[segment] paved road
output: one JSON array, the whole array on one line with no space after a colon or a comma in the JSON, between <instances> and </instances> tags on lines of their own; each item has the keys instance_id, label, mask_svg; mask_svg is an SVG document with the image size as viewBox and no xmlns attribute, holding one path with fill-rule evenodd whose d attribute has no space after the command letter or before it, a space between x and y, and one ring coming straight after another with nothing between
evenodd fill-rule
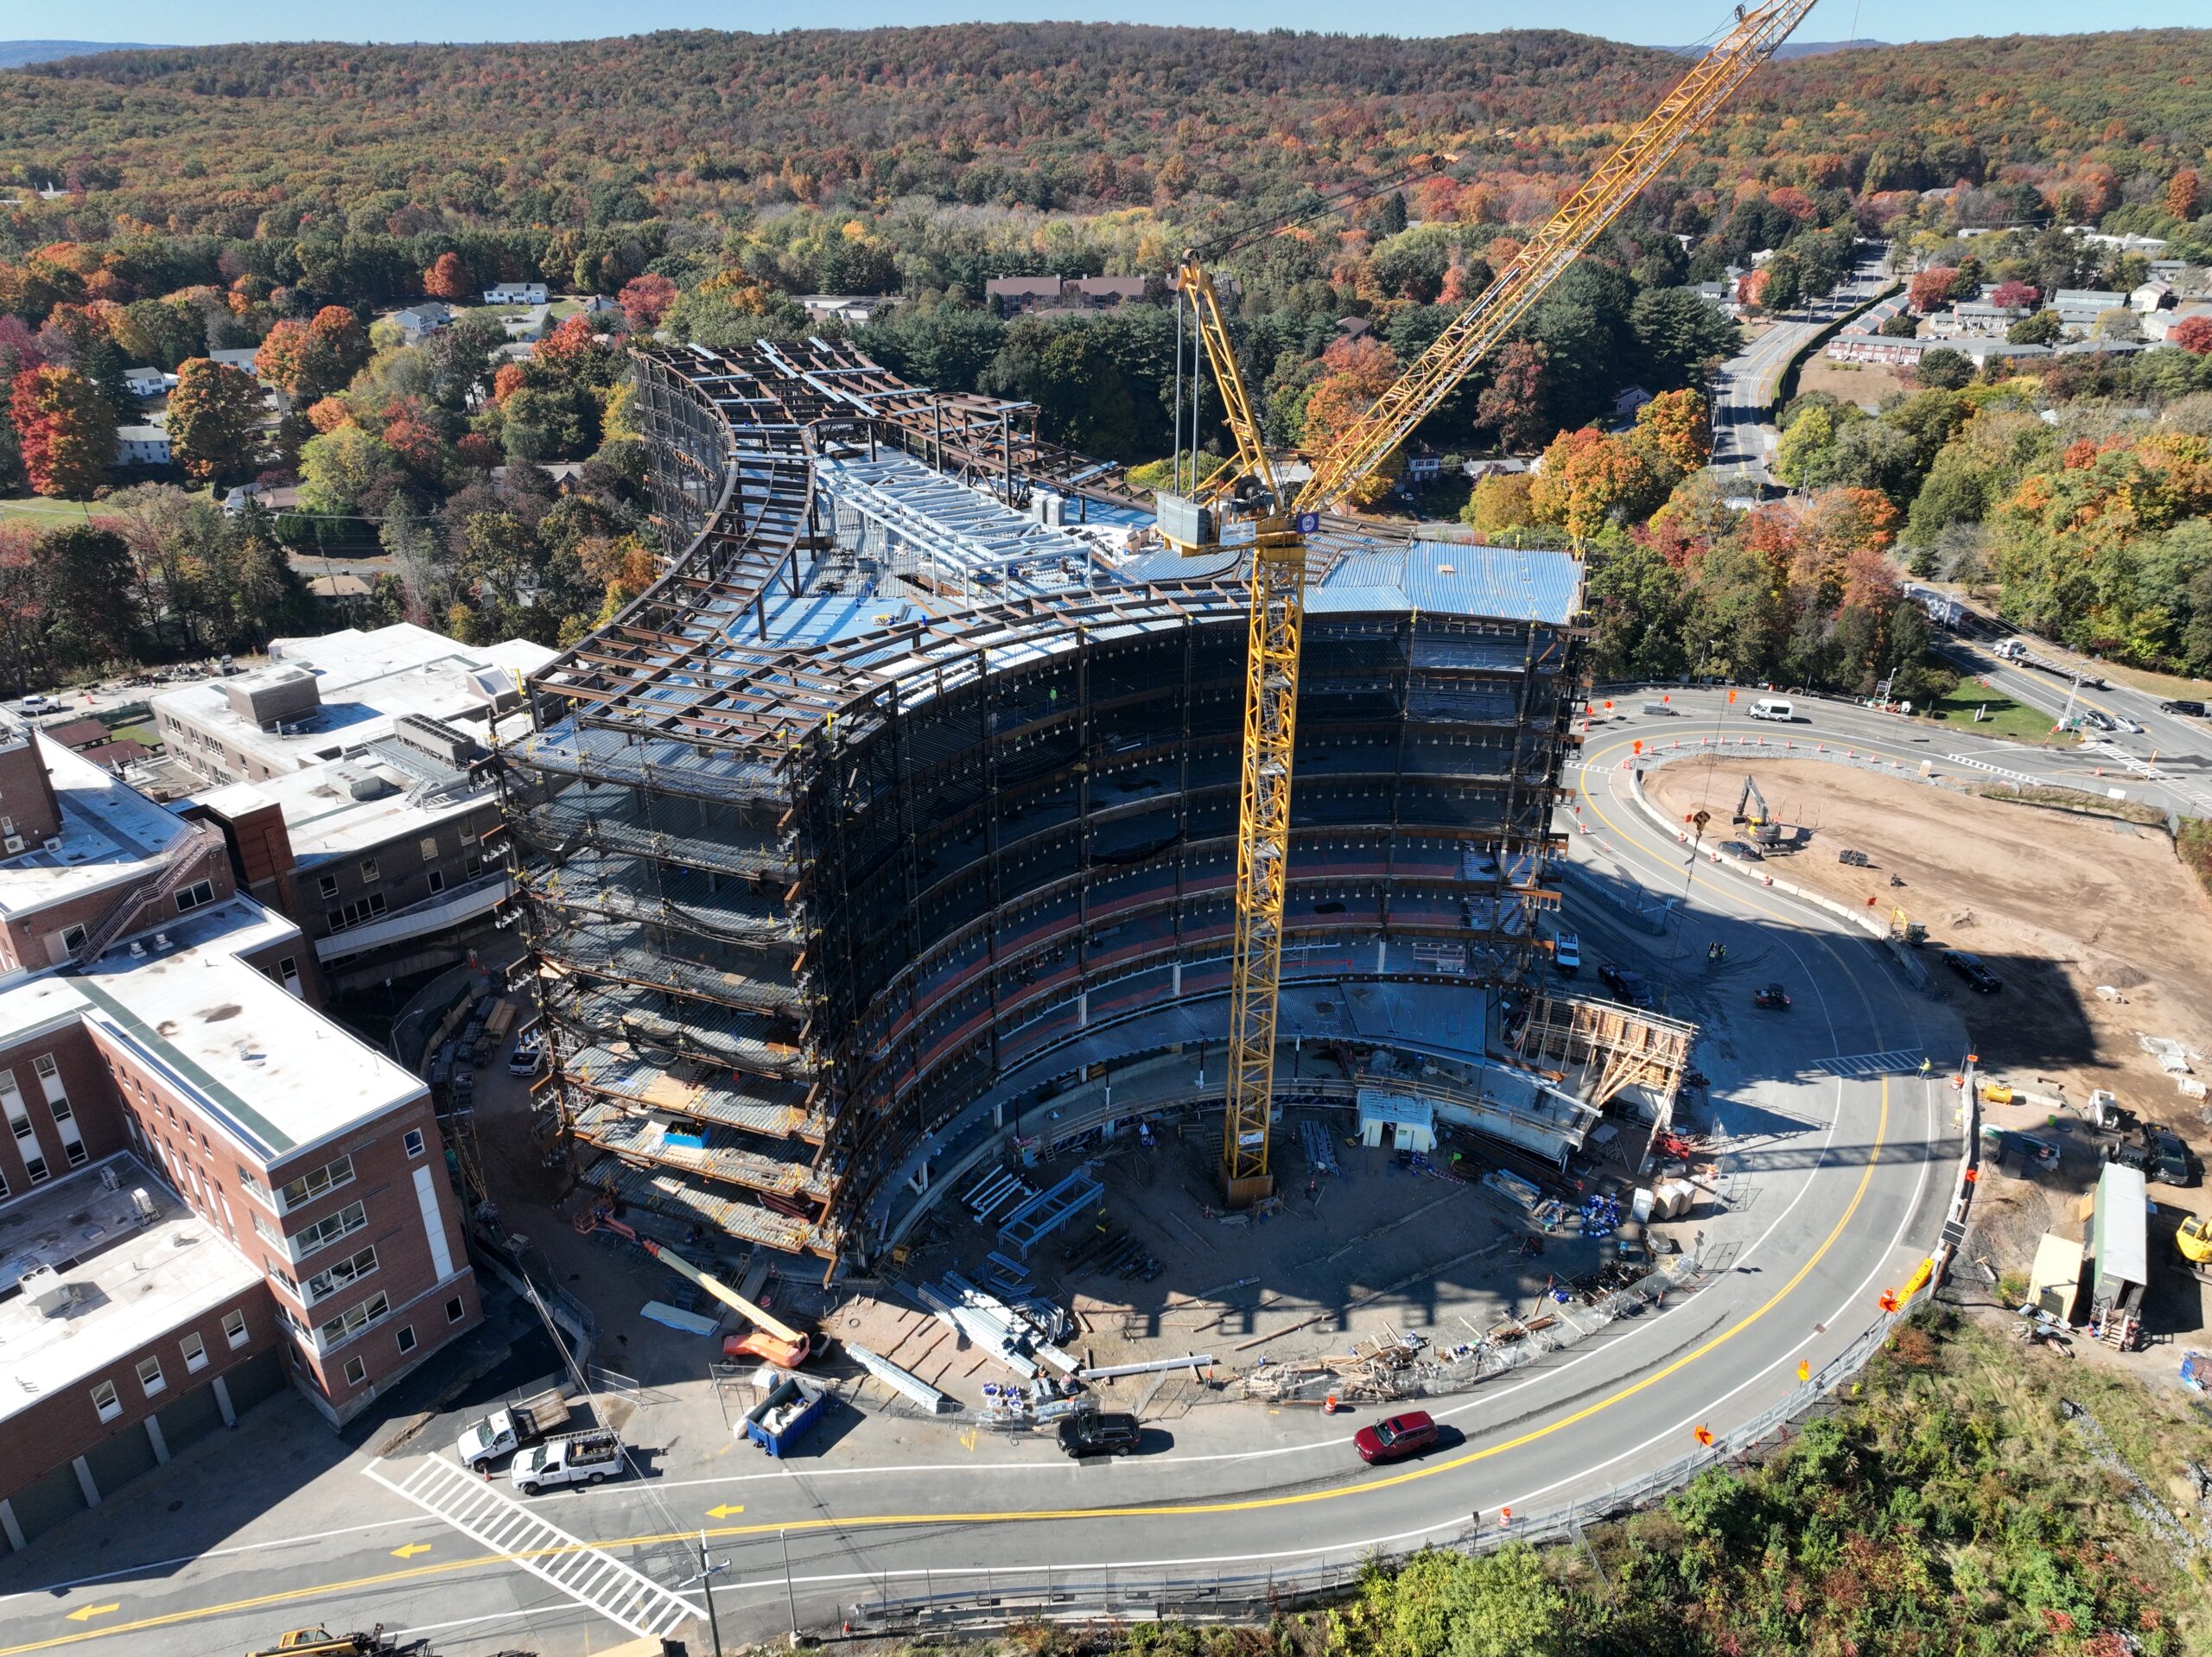
<instances>
[{"instance_id":1,"label":"paved road","mask_svg":"<svg viewBox=\"0 0 2212 1657\"><path fill-rule=\"evenodd\" d=\"M721 1443L666 1442L649 1400L627 1431L632 1442L658 1444L653 1475L530 1504L576 1540L504 1558L394 1493L421 1460L418 1445L380 1463L356 1455L316 1480L321 1521L296 1504L216 1539L177 1526L171 1546L41 1545L0 1569L0 1657L58 1649L175 1657L245 1650L305 1621L429 1634L447 1654L526 1647L568 1657L616 1638L614 1626L535 1576L590 1545L687 1594L698 1529L728 1566L715 1596L725 1641L776 1637L790 1622L834 1630L845 1606L874 1592L983 1586L1027 1567L1071 1577L1287 1571L1464 1533L1471 1514L1538 1511L1688 1455L1698 1425L1724 1432L1789 1394L1801 1360L1817 1367L1843 1349L1932 1241L1950 1192L1959 1140L1952 1093L1908 1074L1921 1051L1947 1061L1963 1043L1949 1010L1907 989L1884 949L1841 922L1713 867L1696 867L1624 790L1631 741L1671 740L1693 721L1637 715L1597 725L1576 777L1580 815L1604 850L1597 876L1688 898L1679 944L1618 924L1600 905L1576 917L1588 958L1632 963L1663 984L1671 1010L1705 1025L1699 1054L1728 1144L1720 1201L1697 1216L1717 1275L1707 1288L1435 1408L1458 1438L1426 1461L1397 1470L1363 1470L1347 1446L1348 1428L1309 1411L1205 1404L1175 1419L1141 1457L1076 1468L1034 1438L1012 1441L889 1414L852 1415L819 1457L773 1465ZM1775 976L1791 982L1798 1005L1785 1016L1752 1013L1751 989ZM1891 1056L1885 1073L1821 1063L1872 1053ZM1832 733L1846 737L1873 716L1840 712ZM1707 968L1703 943L1727 942L1725 969Z\"/></svg>"},{"instance_id":2,"label":"paved road","mask_svg":"<svg viewBox=\"0 0 2212 1657\"><path fill-rule=\"evenodd\" d=\"M1779 436L1771 422L1783 371L1815 333L1839 316L1872 298L1888 284L1880 265L1885 249L1862 257L1850 279L1830 297L1815 302L1801 318L1786 318L1776 323L1721 366L1713 389L1713 437L1711 467L1743 493L1753 493L1776 486L1767 467Z\"/></svg>"}]
</instances>

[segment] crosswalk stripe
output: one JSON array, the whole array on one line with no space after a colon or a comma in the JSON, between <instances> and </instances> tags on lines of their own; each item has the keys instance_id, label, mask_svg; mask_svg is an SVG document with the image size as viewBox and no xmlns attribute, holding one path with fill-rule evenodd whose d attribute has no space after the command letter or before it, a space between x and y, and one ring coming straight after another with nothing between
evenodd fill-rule
<instances>
[{"instance_id":1,"label":"crosswalk stripe","mask_svg":"<svg viewBox=\"0 0 2212 1657\"><path fill-rule=\"evenodd\" d=\"M453 1527L642 1639L666 1635L703 1614L690 1602L592 1545L582 1541L435 1454L398 1482L385 1477L372 1462L365 1474Z\"/></svg>"},{"instance_id":2,"label":"crosswalk stripe","mask_svg":"<svg viewBox=\"0 0 2212 1657\"><path fill-rule=\"evenodd\" d=\"M1925 1056L1922 1049L1910 1049L1847 1056L1838 1056L1816 1061L1812 1069L1840 1077L1858 1077L1916 1070Z\"/></svg>"}]
</instances>

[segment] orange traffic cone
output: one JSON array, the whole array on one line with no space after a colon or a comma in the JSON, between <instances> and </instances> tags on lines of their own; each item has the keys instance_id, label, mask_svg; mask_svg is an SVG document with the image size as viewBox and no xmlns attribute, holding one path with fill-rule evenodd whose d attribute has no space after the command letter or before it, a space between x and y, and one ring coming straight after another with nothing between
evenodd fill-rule
<instances>
[{"instance_id":1,"label":"orange traffic cone","mask_svg":"<svg viewBox=\"0 0 2212 1657\"><path fill-rule=\"evenodd\" d=\"M1325 1414L1331 1415L1337 1413L1339 1408L1339 1401L1337 1394L1331 1393L1325 1397L1323 1407Z\"/></svg>"}]
</instances>

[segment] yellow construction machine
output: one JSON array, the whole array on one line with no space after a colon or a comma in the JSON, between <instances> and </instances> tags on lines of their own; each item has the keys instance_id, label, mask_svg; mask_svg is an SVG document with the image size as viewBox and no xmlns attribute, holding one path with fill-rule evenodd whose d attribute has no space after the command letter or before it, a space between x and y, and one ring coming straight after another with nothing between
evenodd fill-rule
<instances>
[{"instance_id":1,"label":"yellow construction machine","mask_svg":"<svg viewBox=\"0 0 2212 1657\"><path fill-rule=\"evenodd\" d=\"M2183 1217L2176 1234L2176 1245L2177 1251L2194 1273L2201 1279L2212 1281L2212 1216L2189 1215Z\"/></svg>"},{"instance_id":2,"label":"yellow construction machine","mask_svg":"<svg viewBox=\"0 0 2212 1657\"><path fill-rule=\"evenodd\" d=\"M1223 1172L1228 1203L1243 1208L1272 1193L1268 1139L1289 841L1290 796L1306 575L1306 536L1319 529L1320 511L1339 501L1401 445L1740 86L1794 31L1815 0L1772 0L1757 8L1737 7L1735 22L1651 115L1638 124L1485 289L1370 409L1320 454L1294 498L1279 487L1220 308L1217 289L1199 252L1186 253L1176 274L1177 292L1190 303L1236 449L1235 460L1183 494L1163 491L1156 502L1161 536L1188 554L1222 547L1227 524L1249 523L1251 551L1249 629Z\"/></svg>"},{"instance_id":3,"label":"yellow construction machine","mask_svg":"<svg viewBox=\"0 0 2212 1657\"><path fill-rule=\"evenodd\" d=\"M274 1647L247 1653L245 1657L385 1657L398 1648L383 1636L381 1623L369 1630L334 1635L320 1626L285 1631Z\"/></svg>"}]
</instances>

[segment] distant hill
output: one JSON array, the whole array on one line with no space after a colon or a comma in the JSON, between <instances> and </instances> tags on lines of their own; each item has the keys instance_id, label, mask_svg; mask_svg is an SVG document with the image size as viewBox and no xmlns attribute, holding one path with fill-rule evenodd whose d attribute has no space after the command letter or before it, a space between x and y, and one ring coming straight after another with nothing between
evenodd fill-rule
<instances>
[{"instance_id":1,"label":"distant hill","mask_svg":"<svg viewBox=\"0 0 2212 1657\"><path fill-rule=\"evenodd\" d=\"M105 210L189 233L233 238L373 231L403 238L457 225L589 234L608 225L740 215L802 203L882 209L906 200L977 210L1224 212L1227 203L1291 204L1300 188L1372 180L1442 149L1487 188L1468 206L1494 222L1523 222L1681 77L1679 54L1553 29L1421 39L1046 22L747 34L692 29L586 41L459 45L257 44L106 51L0 73L0 178L71 178ZM2170 29L1897 44L1808 41L1762 70L1682 168L1694 189L1727 192L1744 179L1882 194L1971 186L2069 194L2085 215L2151 201L2212 129L2212 30ZM1300 281L1326 276L1319 253Z\"/></svg>"},{"instance_id":2,"label":"distant hill","mask_svg":"<svg viewBox=\"0 0 2212 1657\"><path fill-rule=\"evenodd\" d=\"M48 40L0 41L0 69L18 67L67 58L116 51L158 49L145 43Z\"/></svg>"},{"instance_id":3,"label":"distant hill","mask_svg":"<svg viewBox=\"0 0 2212 1657\"><path fill-rule=\"evenodd\" d=\"M1776 53L1777 58L1784 60L1816 56L1847 51L1883 48L1891 43L1871 38L1859 38L1840 41L1797 42L1784 43Z\"/></svg>"}]
</instances>

